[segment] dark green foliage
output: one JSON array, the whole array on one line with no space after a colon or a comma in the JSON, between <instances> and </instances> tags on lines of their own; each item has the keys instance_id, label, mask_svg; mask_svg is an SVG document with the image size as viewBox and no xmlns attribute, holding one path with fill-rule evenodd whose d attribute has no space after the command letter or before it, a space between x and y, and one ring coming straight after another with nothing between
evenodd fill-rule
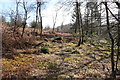
<instances>
[{"instance_id":1,"label":"dark green foliage","mask_svg":"<svg viewBox=\"0 0 120 80\"><path fill-rule=\"evenodd\" d=\"M42 53L49 53L49 48L45 46L46 47L42 47L41 50Z\"/></svg>"},{"instance_id":2,"label":"dark green foliage","mask_svg":"<svg viewBox=\"0 0 120 80\"><path fill-rule=\"evenodd\" d=\"M35 22L37 21L32 21L30 24L32 28L40 28L41 22L37 23Z\"/></svg>"},{"instance_id":3,"label":"dark green foliage","mask_svg":"<svg viewBox=\"0 0 120 80\"><path fill-rule=\"evenodd\" d=\"M36 28L37 25L35 21L32 21L31 23L31 27L34 28Z\"/></svg>"}]
</instances>

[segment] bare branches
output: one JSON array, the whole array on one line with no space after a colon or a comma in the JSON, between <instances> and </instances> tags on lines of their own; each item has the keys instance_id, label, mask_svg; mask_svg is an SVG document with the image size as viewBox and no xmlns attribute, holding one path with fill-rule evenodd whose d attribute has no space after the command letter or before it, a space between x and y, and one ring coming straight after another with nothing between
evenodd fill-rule
<instances>
[{"instance_id":1,"label":"bare branches","mask_svg":"<svg viewBox=\"0 0 120 80\"><path fill-rule=\"evenodd\" d=\"M107 5L106 7L108 11L109 9L109 11L114 18L119 22L120 22L120 21L112 12L108 7ZM104 4L106 4L106 2L101 2ZM117 3L117 5L118 5L118 4Z\"/></svg>"}]
</instances>

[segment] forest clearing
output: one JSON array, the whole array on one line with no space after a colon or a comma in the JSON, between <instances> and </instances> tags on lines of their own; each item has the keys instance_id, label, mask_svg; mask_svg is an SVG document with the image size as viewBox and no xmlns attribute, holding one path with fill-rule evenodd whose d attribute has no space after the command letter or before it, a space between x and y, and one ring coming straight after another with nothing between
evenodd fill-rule
<instances>
[{"instance_id":1,"label":"forest clearing","mask_svg":"<svg viewBox=\"0 0 120 80\"><path fill-rule=\"evenodd\" d=\"M113 1L109 2L103 1L91 1L87 0L85 1L77 0L73 1L69 0L64 1L60 1L56 3L58 6L56 11L55 9L55 13L51 19L53 19L53 24L48 26L43 27L45 21L43 20L45 19L42 13L42 6L47 5L50 1L35 0L33 6L33 2L31 3L24 0L16 0L14 4L15 4L15 9L10 11L9 17L2 15L0 18L1 23L0 28L1 32L0 33L0 41L1 47L0 45L1 55L0 61L1 69L0 67L1 76L1 80L120 80L120 23L120 1ZM59 21L59 12L63 7L68 8L68 11L73 11L71 16L73 21L68 24L64 24L63 20L60 25L56 26L58 25L57 21ZM31 13L35 13L34 18L36 19L30 22L27 22L30 16L29 10L31 10L34 9ZM84 5L85 7L85 15L82 11ZM112 11L112 9L116 10L116 13ZM45 25L50 21L46 21ZM22 10L23 14L19 11ZM48 15L46 19L49 19ZM69 6L72 8L70 10ZM67 16L65 16L67 20Z\"/></svg>"}]
</instances>

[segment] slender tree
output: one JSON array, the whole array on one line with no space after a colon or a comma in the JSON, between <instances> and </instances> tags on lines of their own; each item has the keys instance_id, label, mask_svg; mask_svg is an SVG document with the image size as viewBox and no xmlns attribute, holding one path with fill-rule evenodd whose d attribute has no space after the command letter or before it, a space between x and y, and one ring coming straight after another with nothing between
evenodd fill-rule
<instances>
[{"instance_id":1,"label":"slender tree","mask_svg":"<svg viewBox=\"0 0 120 80\"><path fill-rule=\"evenodd\" d=\"M24 15L23 28L21 37L23 37L25 30L25 29L27 22L26 22L28 18L28 11L27 6L26 8L27 2L24 0L23 0L22 4L23 4L24 11Z\"/></svg>"},{"instance_id":2,"label":"slender tree","mask_svg":"<svg viewBox=\"0 0 120 80\"><path fill-rule=\"evenodd\" d=\"M41 1L37 0L36 0L37 7L36 8L36 24L39 23L40 23L40 30L41 28L40 32L40 36L42 36L42 32L43 28L42 23L42 19L41 10L41 6L45 3L40 0Z\"/></svg>"},{"instance_id":3,"label":"slender tree","mask_svg":"<svg viewBox=\"0 0 120 80\"><path fill-rule=\"evenodd\" d=\"M53 33L55 31L55 27L57 19L58 12L56 10L55 16L53 16Z\"/></svg>"},{"instance_id":4,"label":"slender tree","mask_svg":"<svg viewBox=\"0 0 120 80\"><path fill-rule=\"evenodd\" d=\"M117 65L118 67L118 63L120 52L120 3L119 2L115 2L118 7L118 16L119 22L118 23L118 27L117 36L118 34L117 43L117 51L118 49L117 53L116 66L116 70L118 70Z\"/></svg>"}]
</instances>

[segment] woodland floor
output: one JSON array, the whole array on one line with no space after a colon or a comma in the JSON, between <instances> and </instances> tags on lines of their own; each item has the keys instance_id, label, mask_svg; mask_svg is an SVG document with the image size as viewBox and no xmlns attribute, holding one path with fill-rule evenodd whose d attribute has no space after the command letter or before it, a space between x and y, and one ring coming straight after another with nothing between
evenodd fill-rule
<instances>
[{"instance_id":1,"label":"woodland floor","mask_svg":"<svg viewBox=\"0 0 120 80\"><path fill-rule=\"evenodd\" d=\"M26 49L15 49L14 52L11 53L11 52L4 53L3 57L1 59L3 64L2 71L3 74L2 75L3 79L10 80L7 78L12 78L18 80L24 80L25 78L29 78L29 80L38 80L44 79L47 80L102 80L106 78L109 78L111 70L110 55L110 45L106 40L102 39L96 41L94 40L91 42L87 42L78 47L76 47L77 43L72 38L69 42L66 42L66 40L70 40L66 37L63 36L62 39L63 37L62 41L58 41L52 42L52 39L55 39L53 38L47 38L47 40L36 40L35 43L37 46L32 48ZM45 47L47 48L47 52L41 52L41 48ZM120 79L119 75L118 77L118 80ZM120 68L120 63L119 66Z\"/></svg>"}]
</instances>

